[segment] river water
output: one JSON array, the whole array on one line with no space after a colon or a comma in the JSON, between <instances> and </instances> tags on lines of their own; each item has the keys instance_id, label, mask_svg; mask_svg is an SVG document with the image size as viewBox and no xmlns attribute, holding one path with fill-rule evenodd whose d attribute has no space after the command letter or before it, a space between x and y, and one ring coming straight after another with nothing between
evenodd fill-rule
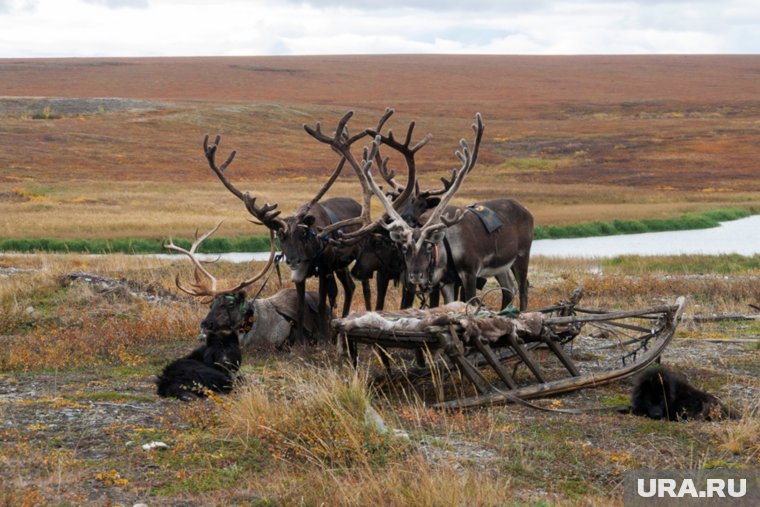
<instances>
[{"instance_id":1,"label":"river water","mask_svg":"<svg viewBox=\"0 0 760 507\"><path fill-rule=\"evenodd\" d=\"M624 255L639 255L644 256L663 255L698 254L714 255L735 253L748 256L760 254L760 215L754 215L747 218L721 223L719 227L695 230L662 232L568 239L538 240L533 242L531 255L558 257L612 257ZM267 260L268 252L258 253L232 253L203 256L202 259L219 259L233 262L247 262L253 260ZM164 254L160 257L170 257Z\"/></svg>"},{"instance_id":2,"label":"river water","mask_svg":"<svg viewBox=\"0 0 760 507\"><path fill-rule=\"evenodd\" d=\"M560 257L612 257L624 255L639 255L644 256L694 254L716 255L733 253L749 256L760 253L760 215L754 215L747 218L721 223L719 227L707 229L648 233L597 237L550 240L538 240L533 242L531 254Z\"/></svg>"}]
</instances>

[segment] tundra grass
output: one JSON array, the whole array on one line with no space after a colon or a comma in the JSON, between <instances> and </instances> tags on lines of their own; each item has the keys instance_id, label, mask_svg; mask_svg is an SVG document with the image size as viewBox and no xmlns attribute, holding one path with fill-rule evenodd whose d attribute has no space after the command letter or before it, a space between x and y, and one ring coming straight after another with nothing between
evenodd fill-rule
<instances>
[{"instance_id":1,"label":"tundra grass","mask_svg":"<svg viewBox=\"0 0 760 507\"><path fill-rule=\"evenodd\" d=\"M737 254L724 254L714 256L694 255L658 256L649 258L638 256L620 256L608 259L599 260L600 266L607 271L625 272L629 274L635 273L702 274L706 273L725 274L739 274L744 273L751 274L760 272L760 255L744 256Z\"/></svg>"},{"instance_id":2,"label":"tundra grass","mask_svg":"<svg viewBox=\"0 0 760 507\"><path fill-rule=\"evenodd\" d=\"M101 256L43 254L35 255L0 255L0 267L20 270L0 278L0 303L17 317L14 324L0 329L0 380L14 401L0 405L5 418L0 440L0 504L86 504L96 498L115 504L164 504L355 505L621 505L621 480L625 471L642 468L756 467L758 462L757 417L718 423L689 422L677 424L603 412L571 416L536 412L523 407L505 406L466 412L441 412L424 405L405 384L392 391L369 385L366 364L357 376L346 366L331 345L294 347L289 351L245 354L243 372L247 382L232 395L189 404L155 398L152 380L163 365L192 349L204 307L183 300L149 304L122 293L102 293L80 282L62 286L58 276L69 271L83 270L172 288L172 275L186 264L119 255ZM641 259L642 273L634 262L599 268L591 261L539 258L532 277L536 306L565 296L577 284L586 286L589 303L628 308L683 292L700 301L700 313L739 308L758 295L751 265L738 276L719 276L708 269L701 277L670 275L646 267L653 259ZM740 385L742 391L757 389L757 349L748 346L741 356L703 358L687 372L701 386L725 395ZM620 383L551 400L551 406L574 408L626 401L630 385ZM214 273L233 280L251 267L221 262L213 267ZM757 326L739 329L716 322L719 331L757 336ZM142 451L142 445L159 439L169 445L166 451ZM690 323L689 335L696 338L713 329ZM387 431L368 415L370 405L385 423ZM700 257L685 257L684 264L702 262ZM279 290L272 280L263 295Z\"/></svg>"},{"instance_id":3,"label":"tundra grass","mask_svg":"<svg viewBox=\"0 0 760 507\"><path fill-rule=\"evenodd\" d=\"M81 253L100 254L122 253L131 254L169 253L163 247L169 239L146 239L142 238L120 239L63 239L31 238L29 239L10 239L0 240L0 251L17 252ZM206 239L198 249L198 253L253 252L261 252L268 251L270 247L268 236L231 237L214 237ZM173 239L174 244L189 250L192 241L180 239Z\"/></svg>"},{"instance_id":4,"label":"tundra grass","mask_svg":"<svg viewBox=\"0 0 760 507\"><path fill-rule=\"evenodd\" d=\"M578 224L555 226L536 226L534 232L535 239L552 239L586 237L713 228L722 222L741 219L751 215L758 210L751 208L723 208L699 213L689 213L670 219L616 220L605 222L586 222ZM0 251L11 252L44 252L105 254L112 253L145 254L166 252L162 245L168 240L151 238L72 239L38 238L0 239ZM269 238L264 235L242 237L214 237L206 239L198 251L204 253L251 252L263 252L269 250ZM178 246L189 248L191 241L179 239L174 241Z\"/></svg>"}]
</instances>

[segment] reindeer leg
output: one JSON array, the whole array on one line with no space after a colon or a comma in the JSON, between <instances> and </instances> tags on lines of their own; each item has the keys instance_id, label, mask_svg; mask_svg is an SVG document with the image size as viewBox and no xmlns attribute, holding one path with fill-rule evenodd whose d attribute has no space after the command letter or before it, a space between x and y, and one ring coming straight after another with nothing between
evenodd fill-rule
<instances>
[{"instance_id":1,"label":"reindeer leg","mask_svg":"<svg viewBox=\"0 0 760 507\"><path fill-rule=\"evenodd\" d=\"M440 287L440 291L443 295L444 301L447 304L457 300L458 288L457 284L447 284ZM431 306L438 306L437 300L438 296L437 294L438 290L436 290L431 293ZM433 294L436 294L436 301L435 305L433 305Z\"/></svg>"},{"instance_id":2,"label":"reindeer leg","mask_svg":"<svg viewBox=\"0 0 760 507\"><path fill-rule=\"evenodd\" d=\"M303 343L305 340L303 323L305 307L305 281L295 282L297 294L296 330L296 339L299 343Z\"/></svg>"},{"instance_id":3,"label":"reindeer leg","mask_svg":"<svg viewBox=\"0 0 760 507\"><path fill-rule=\"evenodd\" d=\"M403 282L402 291L402 297L400 309L406 309L412 307L414 300L414 296L415 288L413 285Z\"/></svg>"},{"instance_id":4,"label":"reindeer leg","mask_svg":"<svg viewBox=\"0 0 760 507\"><path fill-rule=\"evenodd\" d=\"M520 311L526 311L528 307L528 291L529 287L528 278L528 269L529 259L528 255L522 256L518 256L511 268L518 285L520 305Z\"/></svg>"},{"instance_id":5,"label":"reindeer leg","mask_svg":"<svg viewBox=\"0 0 760 507\"><path fill-rule=\"evenodd\" d=\"M370 311L372 306L371 303L371 289L369 281L370 280L364 279L361 282L363 294L365 305L365 310Z\"/></svg>"},{"instance_id":6,"label":"reindeer leg","mask_svg":"<svg viewBox=\"0 0 760 507\"><path fill-rule=\"evenodd\" d=\"M318 311L319 332L324 337L329 336L327 332L327 323L329 319L330 312L327 309L328 288L330 281L329 276L325 275L321 272L319 274L319 288Z\"/></svg>"},{"instance_id":7,"label":"reindeer leg","mask_svg":"<svg viewBox=\"0 0 760 507\"><path fill-rule=\"evenodd\" d=\"M513 302L515 291L515 287L510 276L508 272L506 273L500 273L497 275L495 277L501 288L502 297L501 300L501 309L507 308L506 307Z\"/></svg>"},{"instance_id":8,"label":"reindeer leg","mask_svg":"<svg viewBox=\"0 0 760 507\"><path fill-rule=\"evenodd\" d=\"M347 268L342 268L335 271L337 277L343 286L344 290L344 299L342 317L347 316L350 310L353 295L355 287L355 284L352 279Z\"/></svg>"},{"instance_id":9,"label":"reindeer leg","mask_svg":"<svg viewBox=\"0 0 760 507\"><path fill-rule=\"evenodd\" d=\"M462 282L462 287L463 301L468 302L477 295L477 280L475 275L471 273L460 273L460 278Z\"/></svg>"},{"instance_id":10,"label":"reindeer leg","mask_svg":"<svg viewBox=\"0 0 760 507\"><path fill-rule=\"evenodd\" d=\"M377 271L377 280L376 284L377 288L377 296L375 308L375 311L379 311L383 310L384 306L384 302L386 297L389 283L388 275L381 271ZM402 297L402 306L403 304L403 295Z\"/></svg>"}]
</instances>

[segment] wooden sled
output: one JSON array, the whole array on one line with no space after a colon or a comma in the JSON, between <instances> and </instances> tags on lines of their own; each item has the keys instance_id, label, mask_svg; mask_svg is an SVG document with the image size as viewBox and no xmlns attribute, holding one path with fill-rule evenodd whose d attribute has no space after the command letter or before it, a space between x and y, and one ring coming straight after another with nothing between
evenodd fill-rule
<instances>
[{"instance_id":1,"label":"wooden sled","mask_svg":"<svg viewBox=\"0 0 760 507\"><path fill-rule=\"evenodd\" d=\"M434 406L451 409L461 409L555 395L607 384L635 374L657 359L670 342L680 320L686 299L680 296L674 303L639 310L611 311L579 307L582 292L579 288L568 300L549 307L516 315L501 315L484 308L458 303L428 310L406 310L394 312L363 312L332 321L334 328L343 341L353 364L357 363L357 345L364 344L381 347L387 351L394 349L409 349L426 352L428 358L441 356L475 387L477 395L441 402ZM551 369L536 358L535 350L550 351L549 355L561 366ZM518 380L513 373L522 364L531 373ZM510 374L507 362L514 364Z\"/></svg>"}]
</instances>

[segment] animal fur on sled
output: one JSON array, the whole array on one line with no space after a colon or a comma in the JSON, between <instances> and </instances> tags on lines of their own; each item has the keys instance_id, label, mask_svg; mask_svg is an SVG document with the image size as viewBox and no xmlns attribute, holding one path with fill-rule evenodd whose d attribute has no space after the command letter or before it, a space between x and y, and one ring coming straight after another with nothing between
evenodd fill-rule
<instances>
[{"instance_id":1,"label":"animal fur on sled","mask_svg":"<svg viewBox=\"0 0 760 507\"><path fill-rule=\"evenodd\" d=\"M356 313L334 321L334 326L344 332L350 332L355 329L371 329L389 332L406 331L425 333L428 328L457 324L464 330L463 337L465 342L478 337L482 340L493 342L506 335L526 336L537 337L541 335L543 321L540 313L524 313L515 318L510 318L488 313L468 313L466 302L453 302L443 306L426 309L411 309L395 311L371 312Z\"/></svg>"}]
</instances>

